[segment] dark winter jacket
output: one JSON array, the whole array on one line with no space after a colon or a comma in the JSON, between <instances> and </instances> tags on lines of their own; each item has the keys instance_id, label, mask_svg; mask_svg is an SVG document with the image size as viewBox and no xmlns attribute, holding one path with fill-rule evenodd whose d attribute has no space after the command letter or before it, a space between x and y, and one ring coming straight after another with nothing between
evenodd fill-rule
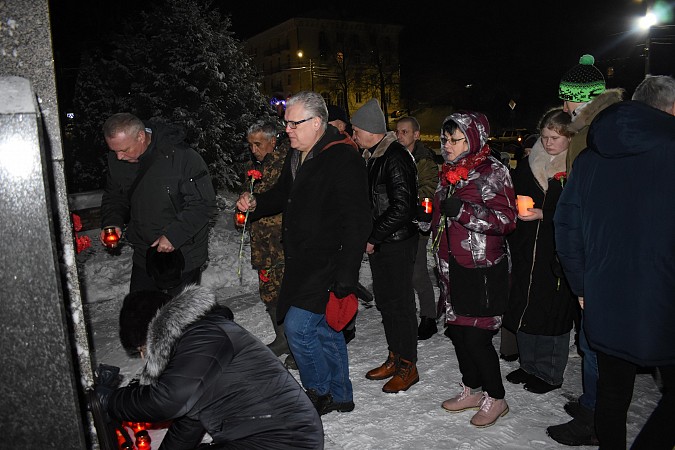
<instances>
[{"instance_id":1,"label":"dark winter jacket","mask_svg":"<svg viewBox=\"0 0 675 450\"><path fill-rule=\"evenodd\" d=\"M280 177L276 185L266 192L255 196L258 204L252 214L252 218L265 216L283 211L283 225L282 235L285 257L285 269L277 311L277 318L281 322L289 308L293 306L318 314L324 314L329 294L328 289L335 282L356 289L362 257L372 225L367 190L367 175L364 161L356 150L356 144L345 134L341 134L335 127L328 125L324 134L299 166L299 151L290 149Z\"/></svg>"},{"instance_id":2,"label":"dark winter jacket","mask_svg":"<svg viewBox=\"0 0 675 450\"><path fill-rule=\"evenodd\" d=\"M323 447L323 433L321 421L310 400L292 376L268 348L255 337L218 311L214 295L206 288L190 286L163 307L150 324L147 336L146 364L142 373L140 383L118 389L109 397L108 412L120 420L151 422L174 420L160 446L164 450L194 449L207 431L216 443L235 443L246 449L295 448L318 449Z\"/></svg>"},{"instance_id":3,"label":"dark winter jacket","mask_svg":"<svg viewBox=\"0 0 675 450\"><path fill-rule=\"evenodd\" d=\"M418 196L420 200L424 198L433 199L435 191L438 185L439 177L439 168L434 159L434 153L421 142L417 139L413 148L412 155L416 163L418 179Z\"/></svg>"},{"instance_id":4,"label":"dark winter jacket","mask_svg":"<svg viewBox=\"0 0 675 450\"><path fill-rule=\"evenodd\" d=\"M417 184L417 171L413 157L403 145L398 143L393 132L389 132L375 147L369 150L370 156L367 161L370 198L372 210L373 230L367 242L376 245L383 243L402 241L416 235L418 230L416 224L412 222L416 218L418 201Z\"/></svg>"},{"instance_id":5,"label":"dark winter jacket","mask_svg":"<svg viewBox=\"0 0 675 450\"><path fill-rule=\"evenodd\" d=\"M570 331L578 306L578 302L571 292L556 255L555 248L553 219L557 203L563 189L564 178L557 180L551 177L540 182L533 174L532 163L540 176L547 177L544 165L551 160L538 140L529 156L521 161L512 176L516 194L533 197L535 208L543 209L543 219L530 221L518 220L515 231L508 238L512 259L511 287L508 308L503 325L513 332L521 331L528 334L551 336L560 336ZM558 168L547 172L565 171L565 154L560 154Z\"/></svg>"},{"instance_id":6,"label":"dark winter jacket","mask_svg":"<svg viewBox=\"0 0 675 450\"><path fill-rule=\"evenodd\" d=\"M126 237L134 248L133 262L144 269L146 250L157 238L164 235L176 249L180 249L185 259L185 272L198 268L206 261L208 249L208 225L215 211L215 194L206 164L198 153L186 146L183 141L183 132L179 128L156 122L150 122L145 125L153 131L150 144L136 164L118 160L114 152L108 154L108 177L102 200L102 226L116 226L122 228L127 223ZM129 199L129 191L140 168L149 163L149 167Z\"/></svg>"},{"instance_id":7,"label":"dark winter jacket","mask_svg":"<svg viewBox=\"0 0 675 450\"><path fill-rule=\"evenodd\" d=\"M580 154L560 199L554 220L558 253L573 292L585 298L584 320L586 335L593 349L642 365L675 365L675 221L673 169L675 165L675 117L639 102L629 101L610 106L597 116L589 131L589 148Z\"/></svg>"}]
</instances>

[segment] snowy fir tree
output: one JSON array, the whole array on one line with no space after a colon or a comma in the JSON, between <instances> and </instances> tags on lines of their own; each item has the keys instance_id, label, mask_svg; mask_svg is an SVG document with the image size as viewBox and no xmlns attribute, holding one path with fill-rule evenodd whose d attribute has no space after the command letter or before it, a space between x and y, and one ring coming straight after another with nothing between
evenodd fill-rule
<instances>
[{"instance_id":1,"label":"snowy fir tree","mask_svg":"<svg viewBox=\"0 0 675 450\"><path fill-rule=\"evenodd\" d=\"M76 85L74 103L75 118L70 139L65 141L71 191L79 191L100 187L105 177L103 172L106 147L101 134L101 125L110 114L124 111L133 113L142 119L155 118L184 127L188 144L203 156L217 188L235 188L240 183L241 165L247 157L245 134L247 127L256 119L273 117L273 113L259 89L260 83L248 56L244 54L241 43L232 35L230 17L196 0L168 0L128 15L117 32L100 40L105 45L90 50L83 59Z\"/></svg>"}]
</instances>

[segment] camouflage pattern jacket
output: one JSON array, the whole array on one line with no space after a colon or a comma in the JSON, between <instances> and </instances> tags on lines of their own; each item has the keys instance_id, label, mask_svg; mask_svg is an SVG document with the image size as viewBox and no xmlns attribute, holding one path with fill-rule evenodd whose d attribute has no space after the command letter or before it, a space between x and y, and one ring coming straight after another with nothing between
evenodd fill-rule
<instances>
[{"instance_id":1,"label":"camouflage pattern jacket","mask_svg":"<svg viewBox=\"0 0 675 450\"><path fill-rule=\"evenodd\" d=\"M251 264L255 270L268 269L284 264L284 254L281 240L282 232L281 228L282 220L282 213L261 218L251 222L249 231L251 242ZM254 161L247 169L259 170L262 174L262 179L255 182L254 187L254 194L265 192L275 185L281 173L289 147L289 139L283 139L277 146L275 151L266 155L262 162Z\"/></svg>"}]
</instances>

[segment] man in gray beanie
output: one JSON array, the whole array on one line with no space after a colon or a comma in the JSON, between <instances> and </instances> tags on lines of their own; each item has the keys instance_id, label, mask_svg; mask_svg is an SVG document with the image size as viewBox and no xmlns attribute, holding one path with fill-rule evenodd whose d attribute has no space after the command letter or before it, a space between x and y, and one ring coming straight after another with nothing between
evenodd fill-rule
<instances>
[{"instance_id":1,"label":"man in gray beanie","mask_svg":"<svg viewBox=\"0 0 675 450\"><path fill-rule=\"evenodd\" d=\"M417 251L418 232L415 222L418 201L416 165L412 156L403 145L398 142L394 132L387 132L385 119L376 99L371 99L353 114L352 121L355 142L364 150L364 156L367 160L369 189L373 221L373 229L366 244L373 280L373 290L376 304L382 315L382 320L388 345L388 357L382 365L368 372L365 377L372 380L382 380L391 378L382 388L383 392L392 393L404 391L420 380L416 366L417 354L417 318L412 279L415 258Z\"/></svg>"}]
</instances>

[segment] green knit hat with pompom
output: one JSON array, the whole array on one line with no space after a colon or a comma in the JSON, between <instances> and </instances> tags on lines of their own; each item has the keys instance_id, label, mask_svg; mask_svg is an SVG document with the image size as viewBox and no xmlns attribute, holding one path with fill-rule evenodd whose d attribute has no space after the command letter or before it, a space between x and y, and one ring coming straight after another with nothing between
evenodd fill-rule
<instances>
[{"instance_id":1,"label":"green knit hat with pompom","mask_svg":"<svg viewBox=\"0 0 675 450\"><path fill-rule=\"evenodd\" d=\"M595 61L593 56L585 53L580 59L578 64L564 74L561 80L559 88L559 98L563 100L581 103L589 102L595 97L605 91L606 87L604 78L601 72L593 65Z\"/></svg>"}]
</instances>

